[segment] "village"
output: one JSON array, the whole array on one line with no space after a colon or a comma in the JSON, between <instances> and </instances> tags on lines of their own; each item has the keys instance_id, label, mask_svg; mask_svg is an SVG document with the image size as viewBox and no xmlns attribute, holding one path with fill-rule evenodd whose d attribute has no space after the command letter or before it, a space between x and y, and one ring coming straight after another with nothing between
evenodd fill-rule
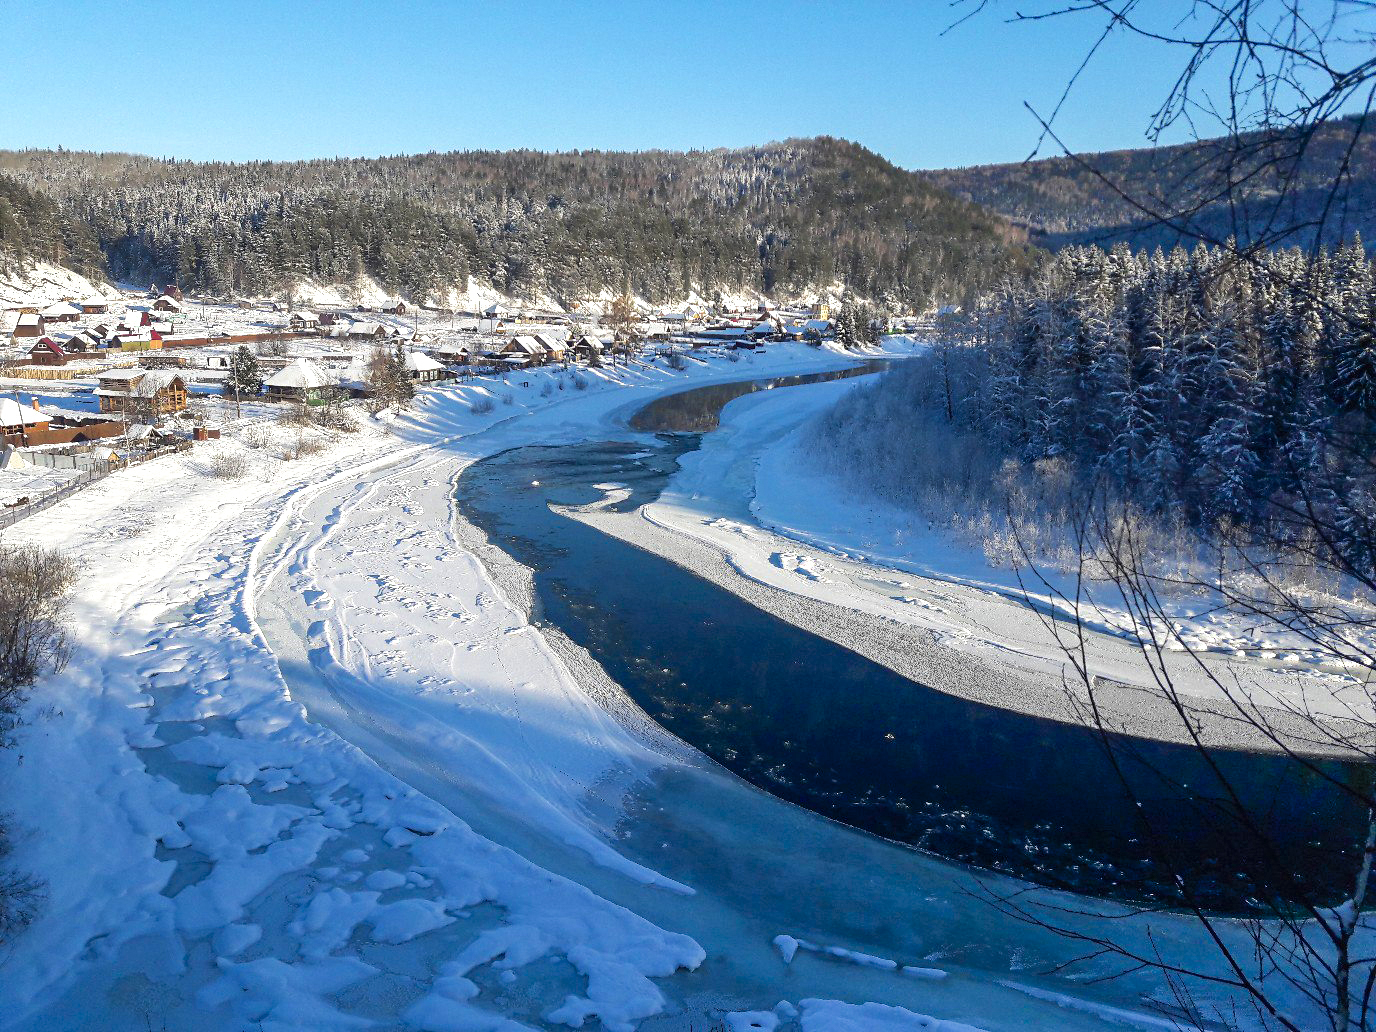
<instances>
[{"instance_id":1,"label":"village","mask_svg":"<svg viewBox=\"0 0 1376 1032\"><path fill-rule=\"evenodd\" d=\"M295 419L312 411L370 404L377 389L369 370L380 352L398 361L412 387L448 380L484 378L503 383L537 366L561 369L661 362L680 369L692 352L757 350L785 340L819 344L836 336L829 300L801 310L762 306L714 309L698 304L665 311L624 298L575 313L495 302L476 312L442 311L391 297L370 306L318 305L309 309L293 301L192 298L170 285L143 290L106 288L90 296L12 305L0 318L0 433L0 526L10 525L119 468L187 449L243 426ZM247 355L255 374L249 387L233 369Z\"/></svg>"}]
</instances>

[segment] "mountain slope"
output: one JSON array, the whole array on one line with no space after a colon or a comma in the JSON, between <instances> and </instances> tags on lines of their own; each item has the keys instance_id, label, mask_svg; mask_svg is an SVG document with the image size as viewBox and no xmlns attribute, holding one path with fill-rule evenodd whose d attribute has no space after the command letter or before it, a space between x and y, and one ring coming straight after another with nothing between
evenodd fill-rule
<instances>
[{"instance_id":1,"label":"mountain slope","mask_svg":"<svg viewBox=\"0 0 1376 1032\"><path fill-rule=\"evenodd\" d=\"M1313 243L1315 222L1323 215L1333 182L1342 184L1329 212L1323 240L1331 245L1358 232L1376 242L1376 142L1370 134L1376 126L1353 118L1324 123L1307 141L1281 135L1208 140L1181 146L1126 150L1040 160L1026 163L982 166L919 173L927 182L997 211L1029 229L1034 242L1053 248L1070 244L1127 242L1136 247L1170 246L1190 236L1156 223L1117 194L1104 179L1161 212L1198 208L1185 223L1188 229L1221 241L1232 235L1242 243L1264 241L1268 246ZM1218 192L1227 171L1246 184L1232 194L1239 204L1230 209ZM1354 130L1360 130L1352 148Z\"/></svg>"},{"instance_id":2,"label":"mountain slope","mask_svg":"<svg viewBox=\"0 0 1376 1032\"><path fill-rule=\"evenodd\" d=\"M126 155L40 151L0 152L0 171L55 199L64 211L92 227L115 277L175 282L204 292L267 292L297 278L340 283L364 273L419 298L473 278L514 296L569 299L625 289L651 299L681 298L691 291L749 291L786 296L843 284L865 296L918 306L978 291L1032 258L1024 233L999 216L961 200L855 144L821 137L740 150L620 153L476 152L280 163L195 163Z\"/></svg>"},{"instance_id":3,"label":"mountain slope","mask_svg":"<svg viewBox=\"0 0 1376 1032\"><path fill-rule=\"evenodd\" d=\"M94 234L81 219L73 216L44 194L5 176L0 176L0 275L19 278L38 265L62 267L85 277L100 277L105 264Z\"/></svg>"}]
</instances>

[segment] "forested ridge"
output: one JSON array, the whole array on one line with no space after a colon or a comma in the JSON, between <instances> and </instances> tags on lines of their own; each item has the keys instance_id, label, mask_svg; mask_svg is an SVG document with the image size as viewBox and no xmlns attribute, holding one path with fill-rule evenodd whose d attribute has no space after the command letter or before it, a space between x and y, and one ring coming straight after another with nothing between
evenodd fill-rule
<instances>
[{"instance_id":1,"label":"forested ridge","mask_svg":"<svg viewBox=\"0 0 1376 1032\"><path fill-rule=\"evenodd\" d=\"M292 162L202 163L127 155L50 151L0 151L0 173L55 200L65 214L92 229L114 277L177 283L187 289L217 294L270 292L297 278L341 283L365 272L392 289L420 297L473 278L515 296L547 295L563 300L630 288L647 299L683 298L694 287L705 293L742 289L781 296L840 283L871 300L904 307L969 297L1034 260L1022 232L1003 219L948 193L853 143L823 137L739 150L618 153L474 152Z\"/></svg>"},{"instance_id":2,"label":"forested ridge","mask_svg":"<svg viewBox=\"0 0 1376 1032\"><path fill-rule=\"evenodd\" d=\"M1031 231L1034 242L1053 249L1072 244L1126 242L1141 250L1203 240L1222 242L1233 236L1242 245L1261 239L1267 246L1311 246L1323 220L1322 242L1333 247L1359 233L1376 242L1376 143L1365 120L1350 118L1319 124L1312 133L1249 134L1157 148L1144 148L919 173L933 184L1003 214ZM1130 202L1129 198L1168 218L1156 219Z\"/></svg>"},{"instance_id":3,"label":"forested ridge","mask_svg":"<svg viewBox=\"0 0 1376 1032\"><path fill-rule=\"evenodd\" d=\"M5 176L0 176L0 273L14 273L23 264L40 261L67 268L87 276L101 276L104 260L94 233L89 226L44 194Z\"/></svg>"},{"instance_id":4,"label":"forested ridge","mask_svg":"<svg viewBox=\"0 0 1376 1032\"><path fill-rule=\"evenodd\" d=\"M932 352L842 402L821 427L838 471L899 502L931 510L960 508L976 522L998 523L1010 502L1047 525L1093 488L1164 520L1206 531L1226 526L1277 533L1275 520L1303 510L1345 554L1376 567L1376 483L1371 462L1376 449L1376 276L1359 240L1334 251L1311 255L1294 248L1244 260L1224 248L1134 254L1127 248L1068 247L1027 282L1009 283L950 328Z\"/></svg>"}]
</instances>

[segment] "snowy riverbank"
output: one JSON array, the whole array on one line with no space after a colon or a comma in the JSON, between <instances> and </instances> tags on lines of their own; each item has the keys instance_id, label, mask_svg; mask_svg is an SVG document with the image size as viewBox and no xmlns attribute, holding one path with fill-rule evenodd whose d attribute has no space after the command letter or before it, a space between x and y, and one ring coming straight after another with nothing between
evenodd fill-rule
<instances>
[{"instance_id":1,"label":"snowy riverbank","mask_svg":"<svg viewBox=\"0 0 1376 1032\"><path fill-rule=\"evenodd\" d=\"M325 451L230 483L208 477L192 453L117 474L6 537L63 547L84 570L74 614L80 633L71 665L37 690L18 749L0 754L0 807L14 813L18 863L49 882L41 916L0 959L0 1027L39 1030L88 1028L93 1014L110 1029L389 1028L509 1030L600 1022L606 1030L705 1027L735 1011L734 1027L832 1028L1047 1028L1164 1027L1142 1002L1166 991L1143 975L1100 987L1036 974L1067 958L1065 944L969 901L978 882L964 871L840 827L752 790L656 736L621 699L593 697L579 671L525 615L517 570L496 581L469 549L473 534L454 515L451 486L466 463L508 447L619 436L621 415L663 392L730 379L837 368L847 356L788 344L759 357L590 373L585 390L554 372L531 373L528 386L451 386L424 392L410 414L335 440ZM1197 949L1190 923L1163 916L1149 923L1168 948Z\"/></svg>"},{"instance_id":2,"label":"snowy riverbank","mask_svg":"<svg viewBox=\"0 0 1376 1032\"><path fill-rule=\"evenodd\" d=\"M643 512L649 522L695 540L726 560L721 583L803 626L819 626L812 608L794 609L785 597L768 602L770 590L828 608L838 641L941 691L1034 715L1078 723L1083 712L1064 690L1067 659L1013 571L991 568L979 551L959 545L913 516L858 497L812 471L804 425L863 381L840 381L791 389L787 404L767 392L736 400L725 409L721 428L689 456L661 499ZM1180 607L1181 626L1223 683L1245 683L1279 729L1304 730L1292 713L1316 713L1336 720L1370 710L1370 699L1354 679L1328 671L1282 642L1241 653L1225 644L1245 633L1232 616L1195 599L1193 607ZM1169 741L1186 741L1178 717L1153 689L1139 649L1121 631L1127 615L1100 599L1100 609L1089 613L1089 659L1111 706L1110 725L1126 733ZM1172 659L1172 675L1198 708L1210 743L1272 751L1275 745L1243 725L1193 658L1182 653ZM1026 589L1045 612L1065 610L1060 600L1029 582ZM1073 598L1073 584L1048 572L1058 590ZM621 533L643 536L652 530L627 526ZM875 626L884 627L882 641L872 641Z\"/></svg>"}]
</instances>

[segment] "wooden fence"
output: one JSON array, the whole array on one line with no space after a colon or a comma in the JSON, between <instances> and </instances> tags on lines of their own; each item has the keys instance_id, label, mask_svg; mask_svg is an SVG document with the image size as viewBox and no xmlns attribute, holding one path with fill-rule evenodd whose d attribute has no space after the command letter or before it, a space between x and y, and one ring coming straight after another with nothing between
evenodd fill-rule
<instances>
[{"instance_id":1,"label":"wooden fence","mask_svg":"<svg viewBox=\"0 0 1376 1032\"><path fill-rule=\"evenodd\" d=\"M103 479L118 469L148 461L163 455L172 454L190 449L191 442L184 442L156 449L151 449L117 463L99 462L53 490L31 501L18 505L0 507L0 529L12 526L23 519L44 511L59 502Z\"/></svg>"}]
</instances>

